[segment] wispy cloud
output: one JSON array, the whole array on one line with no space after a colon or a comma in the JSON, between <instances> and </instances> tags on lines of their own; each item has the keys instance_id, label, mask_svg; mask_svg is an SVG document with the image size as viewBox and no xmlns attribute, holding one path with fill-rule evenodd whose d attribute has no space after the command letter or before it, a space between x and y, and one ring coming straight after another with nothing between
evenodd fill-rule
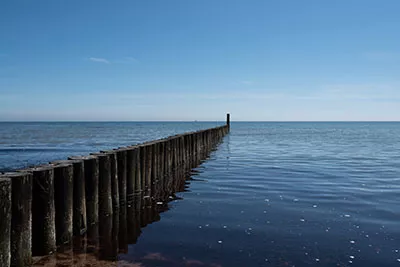
<instances>
[{"instance_id":1,"label":"wispy cloud","mask_svg":"<svg viewBox=\"0 0 400 267\"><path fill-rule=\"evenodd\" d=\"M125 57L121 59L110 60L105 58L97 57L91 57L87 59L93 62L108 64L125 64L134 63L138 63L141 62L137 59L133 57Z\"/></svg>"},{"instance_id":2,"label":"wispy cloud","mask_svg":"<svg viewBox=\"0 0 400 267\"><path fill-rule=\"evenodd\" d=\"M104 58L90 57L89 60L93 62L100 63L110 64L110 60L109 62L108 60Z\"/></svg>"}]
</instances>

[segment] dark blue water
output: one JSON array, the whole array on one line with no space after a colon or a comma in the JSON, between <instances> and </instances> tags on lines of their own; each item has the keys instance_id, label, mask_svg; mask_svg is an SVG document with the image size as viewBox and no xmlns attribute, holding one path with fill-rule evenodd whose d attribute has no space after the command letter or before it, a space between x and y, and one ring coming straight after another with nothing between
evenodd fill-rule
<instances>
[{"instance_id":1,"label":"dark blue water","mask_svg":"<svg viewBox=\"0 0 400 267\"><path fill-rule=\"evenodd\" d=\"M127 253L119 255L120 261L112 266L335 266L400 266L400 205L400 123L233 123L230 133L216 151L199 167L190 180L186 191L178 194L181 199L170 202L168 211L161 213L155 221L143 228L136 244L131 244ZM14 160L20 163L31 163L26 155L40 155L38 160L78 153L83 151L134 143L192 129L213 126L209 124L181 123L146 126L135 128L133 124L124 124L121 130L115 129L115 125L100 124L88 126L84 124L72 126L60 125L25 126L14 124L8 130L1 125L1 147L6 149L1 154L1 167L8 168L15 166ZM14 146L31 149L23 151L8 149Z\"/></svg>"}]
</instances>

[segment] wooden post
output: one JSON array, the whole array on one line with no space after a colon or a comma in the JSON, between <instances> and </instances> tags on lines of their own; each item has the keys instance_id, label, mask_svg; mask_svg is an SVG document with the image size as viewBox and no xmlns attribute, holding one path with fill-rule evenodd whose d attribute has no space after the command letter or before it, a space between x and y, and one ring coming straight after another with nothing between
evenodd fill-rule
<instances>
[{"instance_id":1,"label":"wooden post","mask_svg":"<svg viewBox=\"0 0 400 267\"><path fill-rule=\"evenodd\" d=\"M122 207L126 207L126 197L127 189L126 185L127 181L127 150L123 148L119 148L121 149L116 150L117 159L118 171L118 180L119 200L119 205L121 210L125 208Z\"/></svg>"},{"instance_id":2,"label":"wooden post","mask_svg":"<svg viewBox=\"0 0 400 267\"><path fill-rule=\"evenodd\" d=\"M227 125L229 129L230 127L230 115L231 114L227 113L226 121L226 125Z\"/></svg>"},{"instance_id":3,"label":"wooden post","mask_svg":"<svg viewBox=\"0 0 400 267\"><path fill-rule=\"evenodd\" d=\"M191 159L190 150L190 134L186 134L188 135L185 135L185 163L184 161L185 175L187 176L189 174L190 168L190 157Z\"/></svg>"},{"instance_id":4,"label":"wooden post","mask_svg":"<svg viewBox=\"0 0 400 267\"><path fill-rule=\"evenodd\" d=\"M85 182L85 178L84 161L81 159L72 160L70 157L69 159L73 166L73 185L74 183L73 192L73 232L74 236L83 235L87 230L87 222L86 205Z\"/></svg>"},{"instance_id":5,"label":"wooden post","mask_svg":"<svg viewBox=\"0 0 400 267\"><path fill-rule=\"evenodd\" d=\"M99 221L101 220L100 216L107 217L113 214L112 209L111 186L111 167L110 158L108 154L102 153L91 153L98 158L99 168L98 196L99 202Z\"/></svg>"},{"instance_id":6,"label":"wooden post","mask_svg":"<svg viewBox=\"0 0 400 267\"><path fill-rule=\"evenodd\" d=\"M111 188L112 200L113 214L114 212L115 211L119 211L119 197L118 178L118 172L117 157L115 153L110 153L109 156L110 154L111 180Z\"/></svg>"},{"instance_id":7,"label":"wooden post","mask_svg":"<svg viewBox=\"0 0 400 267\"><path fill-rule=\"evenodd\" d=\"M52 164L54 167L54 179L55 213L56 235L56 243L58 246L71 243L73 234L73 168L72 164Z\"/></svg>"},{"instance_id":8,"label":"wooden post","mask_svg":"<svg viewBox=\"0 0 400 267\"><path fill-rule=\"evenodd\" d=\"M209 131L210 141L209 139L210 143L209 141L210 148L210 152L213 148L215 143L216 138L215 135L216 129L213 129Z\"/></svg>"},{"instance_id":9,"label":"wooden post","mask_svg":"<svg viewBox=\"0 0 400 267\"><path fill-rule=\"evenodd\" d=\"M198 132L197 135L197 161L196 166L197 166L201 163L202 157L202 132Z\"/></svg>"},{"instance_id":10,"label":"wooden post","mask_svg":"<svg viewBox=\"0 0 400 267\"><path fill-rule=\"evenodd\" d=\"M195 146L195 133L191 133L190 138L190 153L191 157L190 162L190 169L194 168L196 167L195 162L196 153Z\"/></svg>"},{"instance_id":11,"label":"wooden post","mask_svg":"<svg viewBox=\"0 0 400 267\"><path fill-rule=\"evenodd\" d=\"M158 162L159 166L158 173L158 183L157 187L159 200L163 201L163 191L164 173L164 140L159 140L158 145Z\"/></svg>"},{"instance_id":12,"label":"wooden post","mask_svg":"<svg viewBox=\"0 0 400 267\"><path fill-rule=\"evenodd\" d=\"M164 193L163 195L164 189L164 183L165 167L164 169L165 163L165 151L164 153L165 147L165 141L163 140L161 140L159 144L159 163L160 165L158 183L158 188L159 192L158 193L161 200L164 200Z\"/></svg>"},{"instance_id":13,"label":"wooden post","mask_svg":"<svg viewBox=\"0 0 400 267\"><path fill-rule=\"evenodd\" d=\"M169 182L171 178L171 139L169 138L165 140L165 156L164 160L165 164L164 169L165 167L164 179L163 190L165 198L168 198L169 196Z\"/></svg>"},{"instance_id":14,"label":"wooden post","mask_svg":"<svg viewBox=\"0 0 400 267\"><path fill-rule=\"evenodd\" d=\"M111 245L110 260L117 260L118 250L118 244L119 224L119 220L120 208L119 203L118 170L118 163L117 154L113 151L108 151L110 159L111 179L111 184L112 206L112 228L111 241Z\"/></svg>"},{"instance_id":15,"label":"wooden post","mask_svg":"<svg viewBox=\"0 0 400 267\"><path fill-rule=\"evenodd\" d=\"M10 266L11 258L11 248L10 244L11 230L11 180L4 178L0 178L0 236L0 266L6 267Z\"/></svg>"},{"instance_id":16,"label":"wooden post","mask_svg":"<svg viewBox=\"0 0 400 267\"><path fill-rule=\"evenodd\" d=\"M101 151L101 153L105 153L109 156L110 164L111 193L112 205L112 209L114 213L114 210L117 214L119 211L119 198L118 177L118 163L116 151L112 150L110 151Z\"/></svg>"},{"instance_id":17,"label":"wooden post","mask_svg":"<svg viewBox=\"0 0 400 267\"><path fill-rule=\"evenodd\" d=\"M156 183L156 163L157 159L156 152L155 143L153 142L149 144L149 149L151 152L151 157L149 161L150 163L150 168L151 170L150 175L150 179L149 188L150 192L149 194L153 199L156 195L156 187L155 189Z\"/></svg>"},{"instance_id":18,"label":"wooden post","mask_svg":"<svg viewBox=\"0 0 400 267\"><path fill-rule=\"evenodd\" d=\"M196 164L194 165L198 166L200 164L201 160L201 132L197 132L196 135Z\"/></svg>"},{"instance_id":19,"label":"wooden post","mask_svg":"<svg viewBox=\"0 0 400 267\"><path fill-rule=\"evenodd\" d=\"M170 183L169 190L169 194L174 193L175 191L176 173L177 167L176 169L177 163L177 144L175 136L170 139L171 143L171 164L172 162L171 170Z\"/></svg>"},{"instance_id":20,"label":"wooden post","mask_svg":"<svg viewBox=\"0 0 400 267\"><path fill-rule=\"evenodd\" d=\"M112 187L111 182L111 163L110 154L102 153L91 153L98 158L99 166L99 185L98 189L99 209L99 222L98 226L99 232L99 250L100 248L99 257L102 259L109 259L110 255L112 242L111 243L112 235L112 217L113 213L111 191Z\"/></svg>"},{"instance_id":21,"label":"wooden post","mask_svg":"<svg viewBox=\"0 0 400 267\"><path fill-rule=\"evenodd\" d=\"M42 256L50 254L56 250L56 240L55 217L54 185L54 168L50 165L45 165L23 170L21 172L30 172L33 174L32 183L32 256Z\"/></svg>"},{"instance_id":22,"label":"wooden post","mask_svg":"<svg viewBox=\"0 0 400 267\"><path fill-rule=\"evenodd\" d=\"M167 175L168 169L168 152L167 154L168 146L168 141L165 139L163 139L162 142L162 172L161 177L162 175L161 182L161 186L160 184L161 189L159 190L161 190L160 194L162 199L166 199L167 197L165 192L166 192L165 188L166 188Z\"/></svg>"},{"instance_id":23,"label":"wooden post","mask_svg":"<svg viewBox=\"0 0 400 267\"><path fill-rule=\"evenodd\" d=\"M135 174L134 177L135 178L134 183L134 189L135 197L137 196L135 195L140 195L142 191L143 185L142 181L141 164L141 149L137 146L135 146L134 149L133 157L134 163L135 163L133 167L134 173Z\"/></svg>"},{"instance_id":24,"label":"wooden post","mask_svg":"<svg viewBox=\"0 0 400 267\"><path fill-rule=\"evenodd\" d=\"M170 140L171 144L170 148L171 158L171 173L169 183L169 191L168 193L169 195L174 192L175 188L174 189L175 182L174 184L175 178L175 174L176 166L175 168L176 160L176 140L173 136Z\"/></svg>"},{"instance_id":25,"label":"wooden post","mask_svg":"<svg viewBox=\"0 0 400 267\"><path fill-rule=\"evenodd\" d=\"M185 135L185 158L184 165L186 176L189 172L189 168L190 152L190 134L186 134L188 135Z\"/></svg>"},{"instance_id":26,"label":"wooden post","mask_svg":"<svg viewBox=\"0 0 400 267\"><path fill-rule=\"evenodd\" d=\"M159 198L159 174L160 164L159 147L160 149L159 143L158 141L154 141L152 145L153 150L152 157L152 198L158 200Z\"/></svg>"},{"instance_id":27,"label":"wooden post","mask_svg":"<svg viewBox=\"0 0 400 267\"><path fill-rule=\"evenodd\" d=\"M86 212L87 230L98 222L98 216L99 202L98 197L99 169L99 165L98 158L92 155L87 156L78 156L70 157L69 159L83 160L84 164L85 189L86 207Z\"/></svg>"},{"instance_id":28,"label":"wooden post","mask_svg":"<svg viewBox=\"0 0 400 267\"><path fill-rule=\"evenodd\" d=\"M195 136L196 136L196 153L195 162L195 166L198 166L200 164L201 158L201 132L197 132Z\"/></svg>"},{"instance_id":29,"label":"wooden post","mask_svg":"<svg viewBox=\"0 0 400 267\"><path fill-rule=\"evenodd\" d=\"M183 171L184 169L183 164L184 160L183 155L184 157L183 150L183 135L179 135L178 139L177 137L178 147L178 179L181 179L183 175Z\"/></svg>"},{"instance_id":30,"label":"wooden post","mask_svg":"<svg viewBox=\"0 0 400 267\"><path fill-rule=\"evenodd\" d=\"M118 171L118 179L119 201L119 214L114 214L114 216L118 216L118 232L116 235L118 238L118 244L119 252L124 253L128 253L127 232L127 219L126 215L127 209L127 152L127 148L120 148L116 150L117 157ZM114 218L113 223L113 234L115 231L115 227L116 221Z\"/></svg>"},{"instance_id":31,"label":"wooden post","mask_svg":"<svg viewBox=\"0 0 400 267\"><path fill-rule=\"evenodd\" d=\"M188 146L187 148L188 141L188 136L189 135L185 134L183 136L183 155L182 170L185 177L186 179L187 171L187 161L189 157L188 156Z\"/></svg>"},{"instance_id":32,"label":"wooden post","mask_svg":"<svg viewBox=\"0 0 400 267\"><path fill-rule=\"evenodd\" d=\"M182 135L180 135L178 139L179 147L179 164L178 168L179 168L178 176L178 180L180 180L179 184L180 182L179 188L181 188L182 182L184 179L185 181L184 163L184 136Z\"/></svg>"},{"instance_id":33,"label":"wooden post","mask_svg":"<svg viewBox=\"0 0 400 267\"><path fill-rule=\"evenodd\" d=\"M140 177L141 191L144 195L145 193L146 189L145 177L146 179L146 148L144 145L140 145L139 147L140 151L139 153L140 157L139 156L140 168Z\"/></svg>"},{"instance_id":34,"label":"wooden post","mask_svg":"<svg viewBox=\"0 0 400 267\"><path fill-rule=\"evenodd\" d=\"M150 144L146 144L146 150L145 148L146 157L145 155L146 163L146 176L145 180L146 190L146 195L150 196L151 194L151 185L152 179L151 181L152 173L152 151L152 145Z\"/></svg>"},{"instance_id":35,"label":"wooden post","mask_svg":"<svg viewBox=\"0 0 400 267\"><path fill-rule=\"evenodd\" d=\"M136 152L134 148L130 148L126 151L127 157L127 161L126 190L126 200L127 205L131 205L134 197L136 181L135 182L136 168L136 161L135 154Z\"/></svg>"},{"instance_id":36,"label":"wooden post","mask_svg":"<svg viewBox=\"0 0 400 267\"><path fill-rule=\"evenodd\" d=\"M183 152L182 147L182 135L179 135L177 138L177 154L178 158L177 163L178 163L177 168L177 172L176 179L178 183L176 184L178 184L177 188L181 188L180 187L180 186L182 178L182 158ZM178 190L175 191L179 191L179 189Z\"/></svg>"},{"instance_id":37,"label":"wooden post","mask_svg":"<svg viewBox=\"0 0 400 267\"><path fill-rule=\"evenodd\" d=\"M206 156L206 131L203 130L202 132L201 147L201 152L202 150L201 157L201 161L203 162Z\"/></svg>"},{"instance_id":38,"label":"wooden post","mask_svg":"<svg viewBox=\"0 0 400 267\"><path fill-rule=\"evenodd\" d=\"M11 186L12 190L11 197L11 212L12 216L11 221L11 266L20 267L32 265L32 254L31 250L32 248L31 244L32 240L32 212L31 208L32 204L32 174L25 172L13 172L11 173L5 173L0 175L0 179L7 178L11 179Z\"/></svg>"},{"instance_id":39,"label":"wooden post","mask_svg":"<svg viewBox=\"0 0 400 267\"><path fill-rule=\"evenodd\" d=\"M158 153L157 151L158 157L158 168L157 188L158 192L157 193L160 201L161 199L162 201L162 193L163 175L163 163L164 165L163 158L163 141L159 140L157 147L158 147Z\"/></svg>"},{"instance_id":40,"label":"wooden post","mask_svg":"<svg viewBox=\"0 0 400 267\"><path fill-rule=\"evenodd\" d=\"M85 178L86 187L85 188L86 199L87 219L87 223L88 227L98 223L99 213L99 200L98 196L99 178L99 162L97 158L92 156L88 156L90 157L85 158L84 162Z\"/></svg>"}]
</instances>

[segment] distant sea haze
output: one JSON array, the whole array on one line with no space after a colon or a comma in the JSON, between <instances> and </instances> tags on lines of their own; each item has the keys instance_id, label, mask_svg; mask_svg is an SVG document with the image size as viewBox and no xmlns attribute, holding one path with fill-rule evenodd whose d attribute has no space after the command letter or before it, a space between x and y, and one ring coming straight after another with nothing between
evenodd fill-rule
<instances>
[{"instance_id":1,"label":"distant sea haze","mask_svg":"<svg viewBox=\"0 0 400 267\"><path fill-rule=\"evenodd\" d=\"M363 267L396 266L400 264L399 194L400 190L400 123L396 122L232 122L230 133L204 163L196 169L187 185L186 191L177 194L177 199L169 203L169 210L161 214L161 219L144 228L136 244L129 245L128 253L120 255L119 261L141 263L147 266L186 266L195 262L201 266L355 266ZM188 131L208 128L223 124L216 122L150 122L66 123L0 123L0 170L10 170L44 162L137 143Z\"/></svg>"}]
</instances>

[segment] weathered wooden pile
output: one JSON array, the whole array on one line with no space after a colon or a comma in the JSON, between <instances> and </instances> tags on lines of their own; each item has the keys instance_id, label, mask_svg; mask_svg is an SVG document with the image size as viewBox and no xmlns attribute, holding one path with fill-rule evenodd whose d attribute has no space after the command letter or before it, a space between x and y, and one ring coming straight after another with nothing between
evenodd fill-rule
<instances>
[{"instance_id":1,"label":"weathered wooden pile","mask_svg":"<svg viewBox=\"0 0 400 267\"><path fill-rule=\"evenodd\" d=\"M91 154L87 156L75 156L68 159L13 172L0 174L0 266L28 266L32 264L32 257L48 255L71 243L74 236L82 236L96 230L100 239L100 250L102 242L107 243L119 236L122 239L129 239L129 225L134 223L136 211L146 202L165 201L181 186L191 169L200 164L229 131L229 115L228 124L220 127L177 135L163 139ZM101 253L106 259L110 252L113 256L118 250L118 241L116 238L112 249L108 248Z\"/></svg>"}]
</instances>

